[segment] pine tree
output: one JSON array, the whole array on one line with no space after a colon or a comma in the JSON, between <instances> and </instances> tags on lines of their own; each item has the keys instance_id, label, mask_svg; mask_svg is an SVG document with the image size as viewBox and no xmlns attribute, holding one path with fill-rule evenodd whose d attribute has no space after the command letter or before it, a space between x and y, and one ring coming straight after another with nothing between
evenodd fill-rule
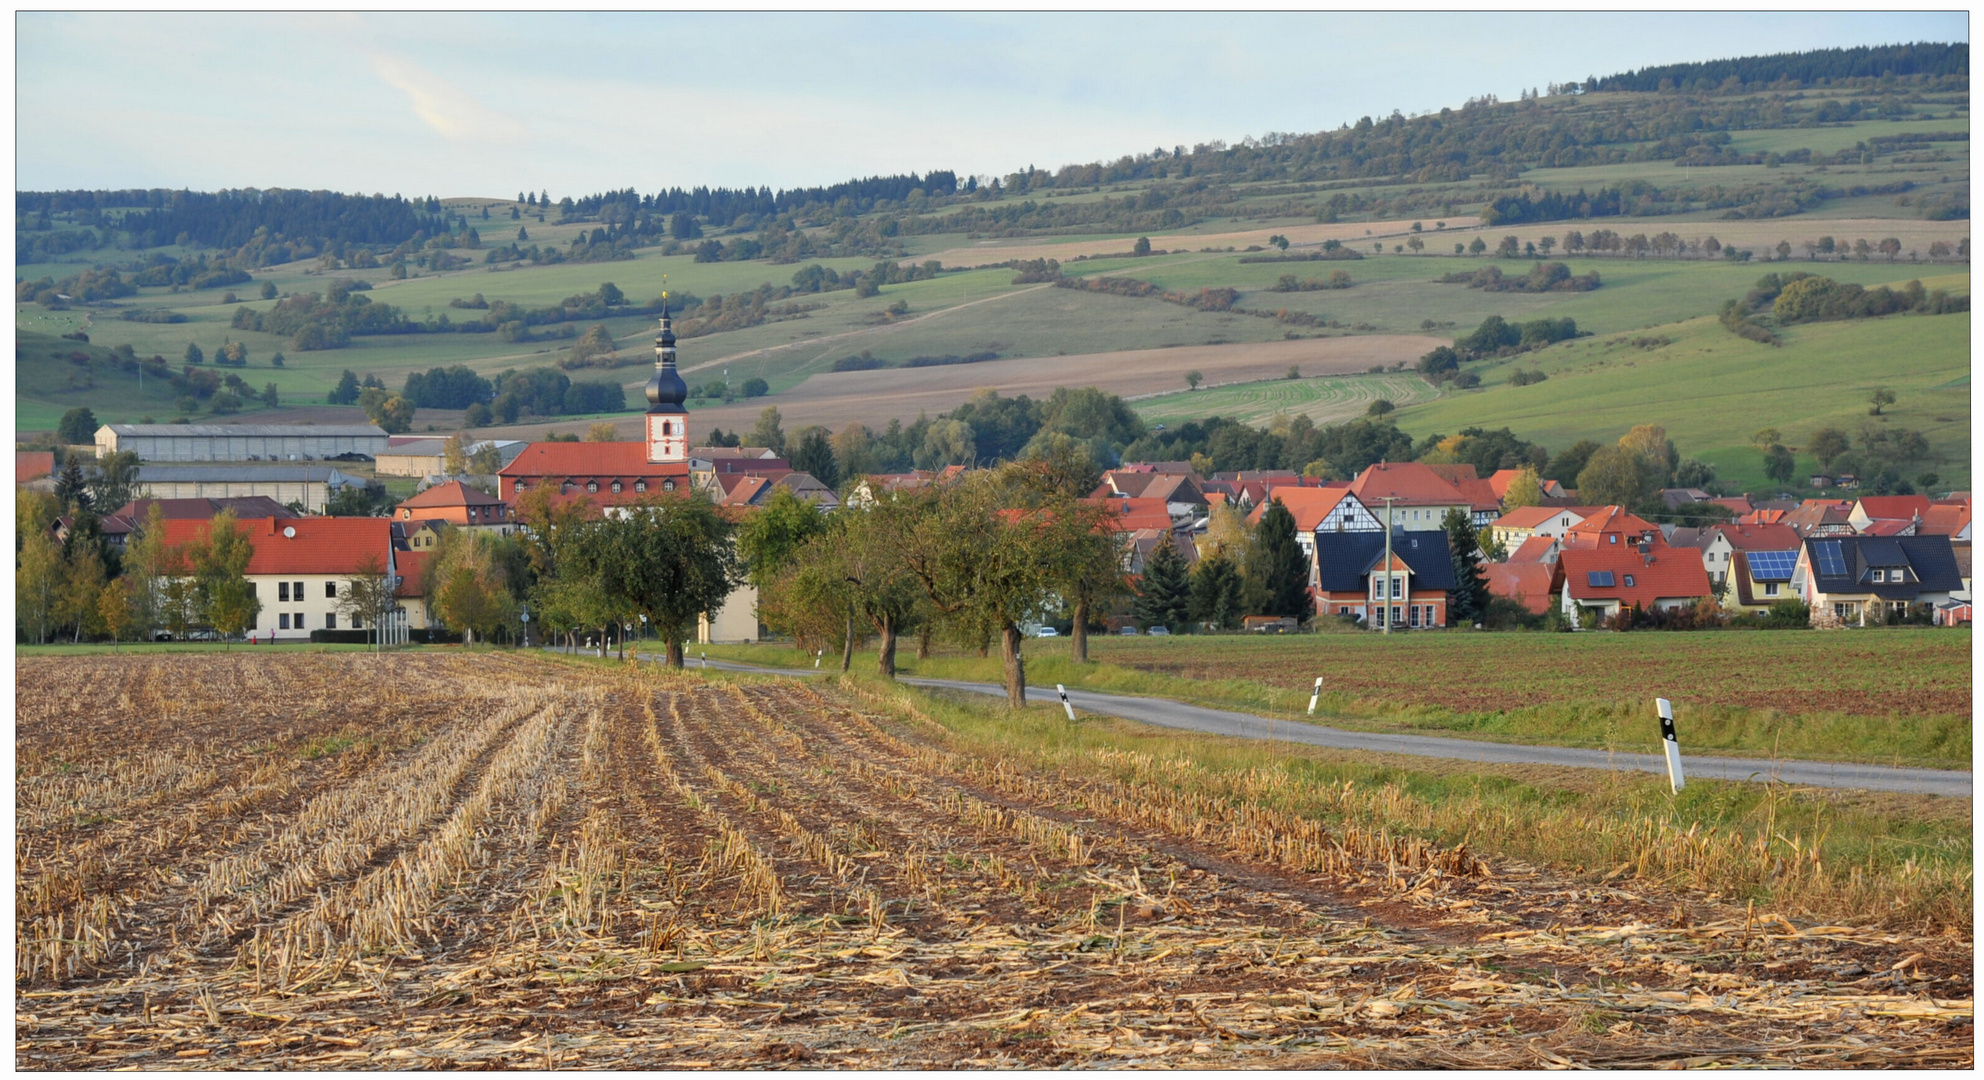
<instances>
[{"instance_id":1,"label":"pine tree","mask_svg":"<svg viewBox=\"0 0 1984 1080\"><path fill-rule=\"evenodd\" d=\"M1441 523L1448 536L1455 586L1447 609L1454 624L1465 626L1480 620L1485 613L1489 597L1487 585L1481 567L1476 533L1467 510L1456 507L1448 511Z\"/></svg>"},{"instance_id":2,"label":"pine tree","mask_svg":"<svg viewBox=\"0 0 1984 1080\"><path fill-rule=\"evenodd\" d=\"M1216 629L1232 629L1238 626L1244 610L1244 582L1240 573L1224 555L1202 558L1192 576L1191 614L1194 619L1210 623Z\"/></svg>"},{"instance_id":3,"label":"pine tree","mask_svg":"<svg viewBox=\"0 0 1984 1080\"><path fill-rule=\"evenodd\" d=\"M1295 523L1292 514L1275 498L1263 513L1246 557L1246 576L1251 608L1256 614L1292 617L1304 622L1313 612L1308 585L1308 561L1297 542Z\"/></svg>"},{"instance_id":4,"label":"pine tree","mask_svg":"<svg viewBox=\"0 0 1984 1080\"><path fill-rule=\"evenodd\" d=\"M1192 582L1184 561L1167 533L1158 543L1145 562L1140 591L1135 603L1134 614L1139 627L1163 626L1175 633L1181 629L1190 617Z\"/></svg>"}]
</instances>

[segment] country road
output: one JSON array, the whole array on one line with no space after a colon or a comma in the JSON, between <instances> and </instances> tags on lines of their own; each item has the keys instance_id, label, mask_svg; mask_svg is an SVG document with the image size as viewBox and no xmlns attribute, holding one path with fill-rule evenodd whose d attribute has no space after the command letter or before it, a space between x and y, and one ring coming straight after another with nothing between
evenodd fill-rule
<instances>
[{"instance_id":1,"label":"country road","mask_svg":"<svg viewBox=\"0 0 1984 1080\"><path fill-rule=\"evenodd\" d=\"M1574 748L1495 743L1446 737L1349 731L1307 722L1280 720L1155 698L1069 690L1069 702L1079 710L1171 728L1243 738L1270 739L1331 748L1502 764L1527 764L1665 773L1665 762L1659 756ZM1971 772L1844 763L1688 755L1683 731L1684 773L1689 779L1770 780L1796 786L1884 791L1966 798L1973 796ZM905 684L1003 697L1005 689L996 683L905 677ZM721 670L806 677L826 672L763 667L711 660L706 666ZM1053 687L1029 686L1029 693L1055 699ZM690 667L702 666L692 657Z\"/></svg>"}]
</instances>

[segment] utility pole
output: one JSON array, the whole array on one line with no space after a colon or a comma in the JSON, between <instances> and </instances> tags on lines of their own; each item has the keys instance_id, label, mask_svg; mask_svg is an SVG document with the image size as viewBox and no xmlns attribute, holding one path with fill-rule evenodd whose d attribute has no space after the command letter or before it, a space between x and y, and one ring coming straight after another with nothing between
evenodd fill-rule
<instances>
[{"instance_id":1,"label":"utility pole","mask_svg":"<svg viewBox=\"0 0 1984 1080\"><path fill-rule=\"evenodd\" d=\"M1393 497L1385 497L1385 534L1383 567L1384 573L1384 583L1381 590L1383 623L1381 632L1388 637L1392 628L1392 607L1389 602L1391 598L1393 578L1390 565L1392 560Z\"/></svg>"}]
</instances>

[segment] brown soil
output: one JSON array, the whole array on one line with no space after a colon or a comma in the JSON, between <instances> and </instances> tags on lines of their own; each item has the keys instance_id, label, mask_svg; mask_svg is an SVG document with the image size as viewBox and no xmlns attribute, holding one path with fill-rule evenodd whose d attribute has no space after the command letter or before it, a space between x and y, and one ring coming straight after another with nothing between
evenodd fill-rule
<instances>
[{"instance_id":1,"label":"brown soil","mask_svg":"<svg viewBox=\"0 0 1984 1080\"><path fill-rule=\"evenodd\" d=\"M19 667L17 1068L811 1068L1702 1065L1971 1065L1970 945L1846 927L1799 927L1773 916L1580 882L1404 840L1281 820L1270 810L1060 773L1028 773L959 753L911 706L842 690L581 667L506 655L249 655L34 659Z\"/></svg>"}]
</instances>

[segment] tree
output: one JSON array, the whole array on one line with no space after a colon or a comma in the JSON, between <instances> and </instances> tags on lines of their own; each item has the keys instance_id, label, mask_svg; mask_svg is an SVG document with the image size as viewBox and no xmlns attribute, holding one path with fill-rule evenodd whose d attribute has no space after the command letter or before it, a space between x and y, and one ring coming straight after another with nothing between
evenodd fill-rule
<instances>
[{"instance_id":1,"label":"tree","mask_svg":"<svg viewBox=\"0 0 1984 1080\"><path fill-rule=\"evenodd\" d=\"M415 409L414 405L403 397L391 394L383 388L371 387L362 391L358 399L358 403L372 422L391 434L403 433L411 430Z\"/></svg>"},{"instance_id":2,"label":"tree","mask_svg":"<svg viewBox=\"0 0 1984 1080\"><path fill-rule=\"evenodd\" d=\"M1752 445L1761 451L1767 451L1769 447L1782 443L1782 434L1780 430L1774 427L1765 427L1753 433L1750 439Z\"/></svg>"},{"instance_id":3,"label":"tree","mask_svg":"<svg viewBox=\"0 0 1984 1080\"><path fill-rule=\"evenodd\" d=\"M1816 457L1822 469L1830 471L1836 461L1847 453L1850 448L1849 438L1845 432L1835 426L1824 426L1812 432L1807 443L1807 450Z\"/></svg>"},{"instance_id":4,"label":"tree","mask_svg":"<svg viewBox=\"0 0 1984 1080\"><path fill-rule=\"evenodd\" d=\"M18 519L21 529L17 537L16 623L31 641L37 644L46 642L54 626L61 595L63 571L60 547L47 531L23 512ZM22 498L35 493L22 491Z\"/></svg>"},{"instance_id":5,"label":"tree","mask_svg":"<svg viewBox=\"0 0 1984 1080\"><path fill-rule=\"evenodd\" d=\"M1252 533L1238 509L1225 503L1210 509L1206 531L1198 538L1197 547L1201 559L1220 555L1237 565L1244 563L1252 541Z\"/></svg>"},{"instance_id":6,"label":"tree","mask_svg":"<svg viewBox=\"0 0 1984 1080\"><path fill-rule=\"evenodd\" d=\"M786 448L786 441L781 425L782 415L776 406L767 406L760 414L756 424L746 441L746 445L767 447L777 454L783 455Z\"/></svg>"},{"instance_id":7,"label":"tree","mask_svg":"<svg viewBox=\"0 0 1984 1080\"><path fill-rule=\"evenodd\" d=\"M184 354L185 363L197 365L205 362L204 351L195 343L189 343Z\"/></svg>"},{"instance_id":8,"label":"tree","mask_svg":"<svg viewBox=\"0 0 1984 1080\"><path fill-rule=\"evenodd\" d=\"M136 589L129 576L115 579L107 583L101 591L97 603L98 620L114 645L121 642L133 640L138 627Z\"/></svg>"},{"instance_id":9,"label":"tree","mask_svg":"<svg viewBox=\"0 0 1984 1080\"><path fill-rule=\"evenodd\" d=\"M134 638L141 640L148 637L160 620L161 592L165 583L173 579L178 571L178 553L166 544L163 508L155 502L150 508L146 520L138 524L128 541L122 562L123 575L117 580L128 587Z\"/></svg>"},{"instance_id":10,"label":"tree","mask_svg":"<svg viewBox=\"0 0 1984 1080\"><path fill-rule=\"evenodd\" d=\"M94 544L76 547L62 566L61 585L57 601L56 622L73 628L73 641L79 644L85 635L93 635L101 625L98 613L98 605L106 578L103 561Z\"/></svg>"},{"instance_id":11,"label":"tree","mask_svg":"<svg viewBox=\"0 0 1984 1080\"><path fill-rule=\"evenodd\" d=\"M500 450L493 441L483 441L468 458L468 472L473 475L494 477L501 469L503 465Z\"/></svg>"},{"instance_id":12,"label":"tree","mask_svg":"<svg viewBox=\"0 0 1984 1080\"><path fill-rule=\"evenodd\" d=\"M1534 466L1524 466L1509 483L1502 500L1502 508L1505 513L1520 507L1543 505L1543 493L1541 481Z\"/></svg>"},{"instance_id":13,"label":"tree","mask_svg":"<svg viewBox=\"0 0 1984 1080\"><path fill-rule=\"evenodd\" d=\"M1162 625L1175 634L1183 628L1190 617L1191 607L1191 579L1185 562L1174 546L1172 534L1168 532L1158 541L1146 560L1134 611L1139 626L1146 629Z\"/></svg>"},{"instance_id":14,"label":"tree","mask_svg":"<svg viewBox=\"0 0 1984 1080\"><path fill-rule=\"evenodd\" d=\"M463 412L463 428L471 429L489 425L493 419L493 415L489 405L481 402L474 402Z\"/></svg>"},{"instance_id":15,"label":"tree","mask_svg":"<svg viewBox=\"0 0 1984 1080\"><path fill-rule=\"evenodd\" d=\"M1588 506L1617 505L1630 508L1644 503L1658 487L1657 478L1652 475L1649 459L1622 446L1603 446L1594 451L1576 478L1579 500Z\"/></svg>"},{"instance_id":16,"label":"tree","mask_svg":"<svg viewBox=\"0 0 1984 1080\"><path fill-rule=\"evenodd\" d=\"M449 436L442 445L443 470L447 475L456 476L467 474L470 468L469 457L471 450L471 441L465 433L458 431Z\"/></svg>"},{"instance_id":17,"label":"tree","mask_svg":"<svg viewBox=\"0 0 1984 1080\"><path fill-rule=\"evenodd\" d=\"M589 425L585 438L585 442L600 443L616 441L617 433L615 423L608 421L600 421Z\"/></svg>"},{"instance_id":18,"label":"tree","mask_svg":"<svg viewBox=\"0 0 1984 1080\"><path fill-rule=\"evenodd\" d=\"M1238 626L1244 611L1244 581L1231 560L1222 553L1208 557L1202 556L1192 575L1190 614L1195 620L1208 623L1215 629L1232 629Z\"/></svg>"},{"instance_id":19,"label":"tree","mask_svg":"<svg viewBox=\"0 0 1984 1080\"><path fill-rule=\"evenodd\" d=\"M1872 391L1869 398L1871 408L1868 414L1877 416L1882 415L1885 406L1894 404L1897 399L1894 391L1886 387L1879 387Z\"/></svg>"},{"instance_id":20,"label":"tree","mask_svg":"<svg viewBox=\"0 0 1984 1080\"><path fill-rule=\"evenodd\" d=\"M334 388L327 396L327 403L335 405L349 405L358 403L361 390L358 377L351 370L343 370Z\"/></svg>"},{"instance_id":21,"label":"tree","mask_svg":"<svg viewBox=\"0 0 1984 1080\"><path fill-rule=\"evenodd\" d=\"M796 447L791 451L790 462L794 470L810 474L829 488L837 488L840 480L839 468L825 427L811 426L801 432Z\"/></svg>"},{"instance_id":22,"label":"tree","mask_svg":"<svg viewBox=\"0 0 1984 1080\"><path fill-rule=\"evenodd\" d=\"M1035 460L1024 463L1035 468L1031 475L1015 472L1029 483L1028 502L1039 504L1042 523L1042 554L1048 561L1048 583L1071 610L1072 658L1079 663L1088 663L1088 624L1097 608L1128 591L1122 567L1122 545L1114 528L1114 509L1079 498L1082 492L1065 490L1050 462Z\"/></svg>"},{"instance_id":23,"label":"tree","mask_svg":"<svg viewBox=\"0 0 1984 1080\"><path fill-rule=\"evenodd\" d=\"M236 514L230 509L223 511L213 519L206 535L188 543L185 555L195 591L196 608L200 619L217 634L229 637L241 634L254 625L261 606L252 584L244 576L254 549L247 531L239 528Z\"/></svg>"},{"instance_id":24,"label":"tree","mask_svg":"<svg viewBox=\"0 0 1984 1080\"><path fill-rule=\"evenodd\" d=\"M1878 245L1878 250L1887 256L1888 261L1892 262L1901 250L1901 244L1899 240L1891 237L1882 239Z\"/></svg>"},{"instance_id":25,"label":"tree","mask_svg":"<svg viewBox=\"0 0 1984 1080\"><path fill-rule=\"evenodd\" d=\"M270 408L277 408L280 403L279 389L275 382L271 381L266 383L261 396L263 403Z\"/></svg>"},{"instance_id":26,"label":"tree","mask_svg":"<svg viewBox=\"0 0 1984 1080\"><path fill-rule=\"evenodd\" d=\"M279 291L277 287L273 281L265 281L260 290L260 297L264 300L272 300L277 298Z\"/></svg>"},{"instance_id":27,"label":"tree","mask_svg":"<svg viewBox=\"0 0 1984 1080\"><path fill-rule=\"evenodd\" d=\"M1481 555L1470 514L1463 507L1453 507L1448 510L1442 521L1442 527L1447 534L1455 583L1447 613L1456 625L1467 625L1479 621L1486 612L1489 596L1488 588L1481 566Z\"/></svg>"},{"instance_id":28,"label":"tree","mask_svg":"<svg viewBox=\"0 0 1984 1080\"><path fill-rule=\"evenodd\" d=\"M93 444L95 433L100 425L89 407L76 407L65 412L59 421L57 430L58 436L63 443L71 445Z\"/></svg>"},{"instance_id":29,"label":"tree","mask_svg":"<svg viewBox=\"0 0 1984 1080\"><path fill-rule=\"evenodd\" d=\"M1367 408L1366 415L1373 417L1381 417L1394 411L1396 407L1394 403L1388 399L1379 398L1373 401Z\"/></svg>"},{"instance_id":30,"label":"tree","mask_svg":"<svg viewBox=\"0 0 1984 1080\"><path fill-rule=\"evenodd\" d=\"M285 367L286 360L283 353L279 351L272 355L271 360L272 367L279 369Z\"/></svg>"},{"instance_id":31,"label":"tree","mask_svg":"<svg viewBox=\"0 0 1984 1080\"><path fill-rule=\"evenodd\" d=\"M354 575L346 580L337 599L336 608L355 627L363 625L370 629L375 646L381 642L379 630L388 613L397 608L395 579L386 573L383 559L378 554L368 553L361 557Z\"/></svg>"},{"instance_id":32,"label":"tree","mask_svg":"<svg viewBox=\"0 0 1984 1080\"><path fill-rule=\"evenodd\" d=\"M88 482L90 503L106 513L111 513L127 504L137 496L139 488L138 476L141 465L139 457L134 451L114 451L100 456Z\"/></svg>"},{"instance_id":33,"label":"tree","mask_svg":"<svg viewBox=\"0 0 1984 1080\"><path fill-rule=\"evenodd\" d=\"M898 541L914 532L913 516L927 509L929 502L886 493L861 512L835 515L822 531L810 537L797 554L794 566L781 578L776 591L789 613L811 612L816 633L825 636L827 622L846 622L843 664L851 657L853 619L865 622L879 636L878 673L893 679L898 636L917 620L924 594L902 558Z\"/></svg>"},{"instance_id":34,"label":"tree","mask_svg":"<svg viewBox=\"0 0 1984 1080\"><path fill-rule=\"evenodd\" d=\"M1293 617L1306 623L1315 610L1309 588L1309 562L1298 543L1294 518L1278 498L1273 498L1263 513L1255 530L1253 543L1247 554L1245 572L1254 612L1261 615Z\"/></svg>"},{"instance_id":35,"label":"tree","mask_svg":"<svg viewBox=\"0 0 1984 1080\"><path fill-rule=\"evenodd\" d=\"M1469 254L1479 255L1486 251L1487 247L1486 242L1477 235L1467 246L1467 250Z\"/></svg>"},{"instance_id":36,"label":"tree","mask_svg":"<svg viewBox=\"0 0 1984 1080\"><path fill-rule=\"evenodd\" d=\"M516 605L495 558L493 539L478 530L450 529L442 537L441 544L427 570L427 592L435 612L444 625L464 632L464 642L473 642L478 634L486 639L515 619Z\"/></svg>"},{"instance_id":37,"label":"tree","mask_svg":"<svg viewBox=\"0 0 1984 1080\"><path fill-rule=\"evenodd\" d=\"M739 557L748 580L763 592L770 590L776 578L794 564L803 544L826 530L826 518L815 504L799 497L788 487L777 488L761 508L747 517L738 527L736 536Z\"/></svg>"},{"instance_id":38,"label":"tree","mask_svg":"<svg viewBox=\"0 0 1984 1080\"><path fill-rule=\"evenodd\" d=\"M1148 237L1139 237L1133 246L1132 255L1139 257L1146 256L1150 254L1152 247Z\"/></svg>"},{"instance_id":39,"label":"tree","mask_svg":"<svg viewBox=\"0 0 1984 1080\"><path fill-rule=\"evenodd\" d=\"M769 392L769 385L767 381L758 377L752 377L744 381L740 386L740 391L745 398L752 398L766 396Z\"/></svg>"},{"instance_id":40,"label":"tree","mask_svg":"<svg viewBox=\"0 0 1984 1080\"><path fill-rule=\"evenodd\" d=\"M702 493L685 496L657 496L628 508L624 516L588 523L574 546L573 571L592 580L601 595L630 612L643 615L665 644L668 667L683 668L684 646L697 618L718 608L740 578L729 523Z\"/></svg>"},{"instance_id":41,"label":"tree","mask_svg":"<svg viewBox=\"0 0 1984 1080\"><path fill-rule=\"evenodd\" d=\"M1201 372L1197 370L1191 370L1186 373L1185 380L1188 385L1188 390L1196 390L1203 380L1203 376Z\"/></svg>"},{"instance_id":42,"label":"tree","mask_svg":"<svg viewBox=\"0 0 1984 1080\"><path fill-rule=\"evenodd\" d=\"M1781 483L1790 483L1795 472L1795 459L1790 450L1781 445L1773 445L1764 453L1764 472L1768 478Z\"/></svg>"}]
</instances>

